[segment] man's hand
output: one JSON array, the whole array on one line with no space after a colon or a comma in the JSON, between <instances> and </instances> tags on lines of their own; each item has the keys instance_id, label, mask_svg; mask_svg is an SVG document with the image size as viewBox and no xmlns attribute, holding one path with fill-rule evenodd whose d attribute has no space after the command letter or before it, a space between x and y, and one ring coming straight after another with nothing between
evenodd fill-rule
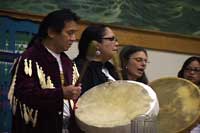
<instances>
[{"instance_id":1,"label":"man's hand","mask_svg":"<svg viewBox=\"0 0 200 133\"><path fill-rule=\"evenodd\" d=\"M67 99L71 99L75 100L78 99L79 95L80 97L81 89L81 85L76 86L72 85L68 85L70 86L64 86L62 87L63 91L64 98Z\"/></svg>"}]
</instances>

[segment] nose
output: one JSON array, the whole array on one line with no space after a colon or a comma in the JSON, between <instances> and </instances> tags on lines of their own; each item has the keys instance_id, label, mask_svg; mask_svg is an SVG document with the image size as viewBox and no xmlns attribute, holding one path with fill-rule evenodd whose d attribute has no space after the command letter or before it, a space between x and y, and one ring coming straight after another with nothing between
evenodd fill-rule
<instances>
[{"instance_id":1,"label":"nose","mask_svg":"<svg viewBox=\"0 0 200 133\"><path fill-rule=\"evenodd\" d=\"M191 74L195 74L195 71L192 70L188 72Z\"/></svg>"},{"instance_id":2,"label":"nose","mask_svg":"<svg viewBox=\"0 0 200 133\"><path fill-rule=\"evenodd\" d=\"M116 47L117 46L119 46L119 43L117 39L115 42Z\"/></svg>"},{"instance_id":3,"label":"nose","mask_svg":"<svg viewBox=\"0 0 200 133\"><path fill-rule=\"evenodd\" d=\"M144 59L142 62L142 66L146 67L147 63Z\"/></svg>"},{"instance_id":4,"label":"nose","mask_svg":"<svg viewBox=\"0 0 200 133\"><path fill-rule=\"evenodd\" d=\"M69 40L72 41L76 41L76 36L77 35L73 34L68 37L70 37Z\"/></svg>"}]
</instances>

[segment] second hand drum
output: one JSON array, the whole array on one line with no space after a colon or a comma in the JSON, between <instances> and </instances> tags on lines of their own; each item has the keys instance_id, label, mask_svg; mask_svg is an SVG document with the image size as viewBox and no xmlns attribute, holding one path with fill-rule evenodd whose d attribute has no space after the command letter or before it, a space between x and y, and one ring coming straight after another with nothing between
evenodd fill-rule
<instances>
[{"instance_id":1,"label":"second hand drum","mask_svg":"<svg viewBox=\"0 0 200 133\"><path fill-rule=\"evenodd\" d=\"M138 82L132 81L126 81L121 80L117 81L107 82L94 87L82 95L79 99L77 103L77 107L75 114L77 121L81 129L88 133L131 133L131 121L135 119L136 117L141 115L156 116L159 111L159 107L156 95L152 89L148 86L144 84Z\"/></svg>"},{"instance_id":2,"label":"second hand drum","mask_svg":"<svg viewBox=\"0 0 200 133\"><path fill-rule=\"evenodd\" d=\"M162 78L154 81L149 84L153 88L157 95L159 101L160 109L159 116L158 114L157 121L157 129L159 133L186 133L200 121L200 92L198 87L191 82L185 79L169 77L170 78Z\"/></svg>"}]
</instances>

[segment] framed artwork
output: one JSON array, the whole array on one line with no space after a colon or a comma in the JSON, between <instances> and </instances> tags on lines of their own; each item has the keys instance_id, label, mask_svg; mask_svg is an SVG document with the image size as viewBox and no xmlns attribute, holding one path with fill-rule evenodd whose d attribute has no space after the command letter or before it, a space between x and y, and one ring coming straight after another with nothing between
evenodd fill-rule
<instances>
[{"instance_id":1,"label":"framed artwork","mask_svg":"<svg viewBox=\"0 0 200 133\"><path fill-rule=\"evenodd\" d=\"M94 0L41 0L19 0L15 1L9 0L0 0L1 4L0 9L12 10L16 11L29 13L33 14L42 15L46 14L54 10L64 8L69 8L81 16L82 20L86 20L92 22L103 23L121 26L126 27L132 27L149 30L158 31L169 32L187 35L188 36L200 36L200 2L197 0L181 0L170 0L166 1L160 0L102 0L98 1Z\"/></svg>"}]
</instances>

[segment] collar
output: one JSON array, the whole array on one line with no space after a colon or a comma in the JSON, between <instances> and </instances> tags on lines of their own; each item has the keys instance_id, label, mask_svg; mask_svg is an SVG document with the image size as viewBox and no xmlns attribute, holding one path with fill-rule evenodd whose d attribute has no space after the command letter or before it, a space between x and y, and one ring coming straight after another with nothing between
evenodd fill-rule
<instances>
[{"instance_id":1,"label":"collar","mask_svg":"<svg viewBox=\"0 0 200 133\"><path fill-rule=\"evenodd\" d=\"M42 43L36 43L38 44L34 44L39 51L40 51L41 56L42 56L46 58L48 62L52 63L57 62L56 58L46 49Z\"/></svg>"}]
</instances>

